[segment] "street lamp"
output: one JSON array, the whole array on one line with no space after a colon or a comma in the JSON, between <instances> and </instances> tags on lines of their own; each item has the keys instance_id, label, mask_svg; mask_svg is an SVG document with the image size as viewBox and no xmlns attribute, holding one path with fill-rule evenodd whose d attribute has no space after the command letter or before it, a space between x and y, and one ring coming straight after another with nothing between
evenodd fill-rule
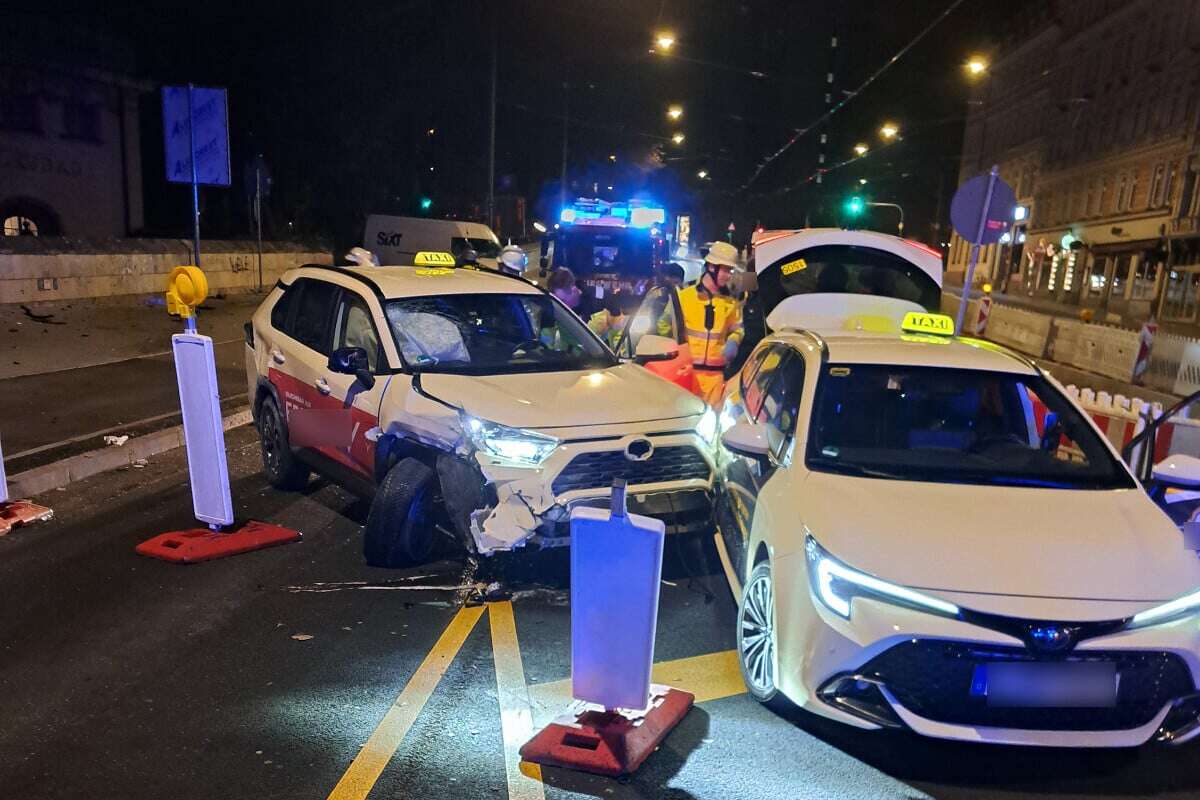
<instances>
[{"instance_id":1,"label":"street lamp","mask_svg":"<svg viewBox=\"0 0 1200 800\"><path fill-rule=\"evenodd\" d=\"M667 53L672 49L676 42L676 38L674 33L669 31L660 31L655 36L654 42L655 46L654 52Z\"/></svg>"},{"instance_id":2,"label":"street lamp","mask_svg":"<svg viewBox=\"0 0 1200 800\"><path fill-rule=\"evenodd\" d=\"M697 172L697 177L703 180L709 178L709 174L706 170L702 169Z\"/></svg>"},{"instance_id":3,"label":"street lamp","mask_svg":"<svg viewBox=\"0 0 1200 800\"><path fill-rule=\"evenodd\" d=\"M989 65L985 59L981 56L976 55L970 57L965 63L964 68L971 77L978 77L983 75L987 70Z\"/></svg>"},{"instance_id":4,"label":"street lamp","mask_svg":"<svg viewBox=\"0 0 1200 800\"><path fill-rule=\"evenodd\" d=\"M895 123L889 122L885 122L881 127L879 131L882 138L886 140L890 140L896 137L899 132L899 128Z\"/></svg>"},{"instance_id":5,"label":"street lamp","mask_svg":"<svg viewBox=\"0 0 1200 800\"><path fill-rule=\"evenodd\" d=\"M532 224L535 230L540 233L547 233L547 228L541 221L536 221Z\"/></svg>"},{"instance_id":6,"label":"street lamp","mask_svg":"<svg viewBox=\"0 0 1200 800\"><path fill-rule=\"evenodd\" d=\"M898 235L903 236L904 228L904 212L901 206L895 203L883 202L867 202L866 205L870 207L887 207L896 209L899 214L898 231Z\"/></svg>"},{"instance_id":7,"label":"street lamp","mask_svg":"<svg viewBox=\"0 0 1200 800\"><path fill-rule=\"evenodd\" d=\"M614 154L609 154L608 158L610 162L615 163L618 157Z\"/></svg>"},{"instance_id":8,"label":"street lamp","mask_svg":"<svg viewBox=\"0 0 1200 800\"><path fill-rule=\"evenodd\" d=\"M667 114L668 117L673 120L679 120L683 114L683 106L676 104L674 104L668 107Z\"/></svg>"},{"instance_id":9,"label":"street lamp","mask_svg":"<svg viewBox=\"0 0 1200 800\"><path fill-rule=\"evenodd\" d=\"M672 137L672 142L676 145L681 145L685 140L685 135L680 132L676 132Z\"/></svg>"},{"instance_id":10,"label":"street lamp","mask_svg":"<svg viewBox=\"0 0 1200 800\"><path fill-rule=\"evenodd\" d=\"M861 157L865 155L869 150L868 146L864 143L859 143L854 146L853 151L857 157Z\"/></svg>"}]
</instances>

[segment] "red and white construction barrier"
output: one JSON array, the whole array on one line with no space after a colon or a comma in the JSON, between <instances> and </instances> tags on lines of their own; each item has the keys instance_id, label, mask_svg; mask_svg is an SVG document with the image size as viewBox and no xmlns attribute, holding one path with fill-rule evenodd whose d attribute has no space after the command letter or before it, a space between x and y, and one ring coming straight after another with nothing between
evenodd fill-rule
<instances>
[{"instance_id":1,"label":"red and white construction barrier","mask_svg":"<svg viewBox=\"0 0 1200 800\"><path fill-rule=\"evenodd\" d=\"M975 336L982 336L985 334L992 306L992 299L991 295L985 293L980 300L978 315L975 326Z\"/></svg>"},{"instance_id":2,"label":"red and white construction barrier","mask_svg":"<svg viewBox=\"0 0 1200 800\"><path fill-rule=\"evenodd\" d=\"M15 528L33 522L48 520L53 517L53 510L47 507L36 504L28 500L9 500L2 450L0 450L0 536L6 535Z\"/></svg>"}]
</instances>

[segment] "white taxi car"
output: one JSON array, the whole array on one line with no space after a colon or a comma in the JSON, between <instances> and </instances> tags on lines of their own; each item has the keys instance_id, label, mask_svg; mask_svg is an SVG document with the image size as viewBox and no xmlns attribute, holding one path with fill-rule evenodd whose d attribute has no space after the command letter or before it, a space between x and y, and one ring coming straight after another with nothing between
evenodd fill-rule
<instances>
[{"instance_id":1,"label":"white taxi car","mask_svg":"<svg viewBox=\"0 0 1200 800\"><path fill-rule=\"evenodd\" d=\"M717 542L728 577L740 597L737 639L743 676L750 693L765 704L793 703L820 715L862 728L906 728L923 735L970 741L1059 746L1137 746L1155 737L1180 743L1200 732L1200 558L1146 494L1091 419L1033 362L988 342L933 334L953 330L953 320L874 298L862 298L836 329L778 329L755 349L731 387L721 421L725 452ZM814 319L833 299L811 296ZM900 332L896 311L916 333Z\"/></svg>"},{"instance_id":2,"label":"white taxi car","mask_svg":"<svg viewBox=\"0 0 1200 800\"><path fill-rule=\"evenodd\" d=\"M470 552L486 555L534 543L543 546L567 543L569 509L578 504L607 505L614 477L627 480L631 509L665 519L671 532L710 527L716 418L700 400L633 363L621 362L573 313L545 291L518 278L482 270L400 267L347 268L306 266L286 273L246 326L246 364L249 396L260 435L265 473L277 488L301 488L313 469L366 496L374 496L363 537L367 562L386 567L427 560L440 530ZM652 351L672 343L650 336L640 358L670 358L673 353Z\"/></svg>"}]
</instances>

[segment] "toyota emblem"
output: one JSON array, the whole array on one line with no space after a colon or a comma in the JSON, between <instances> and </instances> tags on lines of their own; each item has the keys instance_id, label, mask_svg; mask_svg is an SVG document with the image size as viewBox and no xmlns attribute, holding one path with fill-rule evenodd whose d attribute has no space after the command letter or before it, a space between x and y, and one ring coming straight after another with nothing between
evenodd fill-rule
<instances>
[{"instance_id":1,"label":"toyota emblem","mask_svg":"<svg viewBox=\"0 0 1200 800\"><path fill-rule=\"evenodd\" d=\"M643 462L647 460L652 456L654 449L653 443L647 439L641 438L632 441L628 444L625 450L625 456L629 461L638 462Z\"/></svg>"}]
</instances>

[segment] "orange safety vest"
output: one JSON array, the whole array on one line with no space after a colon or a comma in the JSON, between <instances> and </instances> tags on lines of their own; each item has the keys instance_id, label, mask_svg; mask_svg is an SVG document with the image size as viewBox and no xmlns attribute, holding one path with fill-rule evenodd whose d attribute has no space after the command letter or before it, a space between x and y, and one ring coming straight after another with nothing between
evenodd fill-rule
<instances>
[{"instance_id":1,"label":"orange safety vest","mask_svg":"<svg viewBox=\"0 0 1200 800\"><path fill-rule=\"evenodd\" d=\"M699 370L720 371L725 368L724 348L728 340L733 339L740 342L743 336L741 303L732 297L721 294L712 295L697 282L678 292L685 331L693 359L694 367ZM711 329L706 324L707 308L712 306Z\"/></svg>"}]
</instances>

